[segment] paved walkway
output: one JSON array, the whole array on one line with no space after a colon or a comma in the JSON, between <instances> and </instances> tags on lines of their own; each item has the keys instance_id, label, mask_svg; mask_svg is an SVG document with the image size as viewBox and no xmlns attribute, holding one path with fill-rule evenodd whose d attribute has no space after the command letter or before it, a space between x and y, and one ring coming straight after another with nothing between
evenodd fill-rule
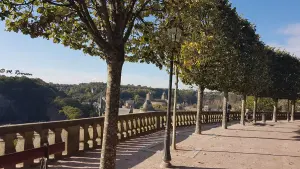
<instances>
[{"instance_id":1,"label":"paved walkway","mask_svg":"<svg viewBox=\"0 0 300 169\"><path fill-rule=\"evenodd\" d=\"M194 127L190 127L180 128L177 134L178 139L177 150L171 152L172 156L172 162L174 168L187 169L300 169L300 121L290 123L282 121L277 123L268 123L265 125L250 125L242 126L238 124L231 124L227 130L223 130L217 125L204 125L204 130L202 135L192 135ZM150 135L130 140L120 144L119 143L117 155L117 168L120 169L134 168L139 169L152 169L159 168L161 161L162 155L161 151L163 146L163 131ZM52 169L81 169L88 168L95 169L99 168L99 164L100 150L95 150L63 160L57 162L49 167Z\"/></svg>"}]
</instances>

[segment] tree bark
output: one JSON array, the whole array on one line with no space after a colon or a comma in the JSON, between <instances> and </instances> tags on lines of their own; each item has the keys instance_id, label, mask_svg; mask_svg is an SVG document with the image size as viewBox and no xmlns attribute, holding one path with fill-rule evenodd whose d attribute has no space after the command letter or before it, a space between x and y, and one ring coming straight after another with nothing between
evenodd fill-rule
<instances>
[{"instance_id":1,"label":"tree bark","mask_svg":"<svg viewBox=\"0 0 300 169\"><path fill-rule=\"evenodd\" d=\"M177 98L178 82L178 72L176 64L175 67L175 83L174 98L173 114L173 126L172 141L172 149L175 150L176 150L176 126L177 122L176 120L177 102Z\"/></svg>"},{"instance_id":2,"label":"tree bark","mask_svg":"<svg viewBox=\"0 0 300 169\"><path fill-rule=\"evenodd\" d=\"M292 100L291 114L291 120L293 123L294 119L295 111L296 100Z\"/></svg>"},{"instance_id":3,"label":"tree bark","mask_svg":"<svg viewBox=\"0 0 300 169\"><path fill-rule=\"evenodd\" d=\"M204 89L205 89L204 87L199 85L198 88L197 106L196 124L195 130L195 134L201 134L201 123L202 117L201 119L202 113L203 103Z\"/></svg>"},{"instance_id":4,"label":"tree bark","mask_svg":"<svg viewBox=\"0 0 300 169\"><path fill-rule=\"evenodd\" d=\"M125 60L114 60L112 61L107 61L107 69L108 77L107 81L106 98L106 107L105 114L104 129L102 146L100 164L100 169L112 169L116 168L115 161L116 163L116 156L117 134L117 124L119 108L120 88L121 78L121 74L124 61ZM116 54L115 58L119 58Z\"/></svg>"},{"instance_id":5,"label":"tree bark","mask_svg":"<svg viewBox=\"0 0 300 169\"><path fill-rule=\"evenodd\" d=\"M290 118L290 102L291 101L287 100L287 122L289 122Z\"/></svg>"},{"instance_id":6,"label":"tree bark","mask_svg":"<svg viewBox=\"0 0 300 169\"><path fill-rule=\"evenodd\" d=\"M222 123L222 127L223 129L227 129L227 121L226 116L228 112L227 111L228 94L228 91L224 91L223 104L223 112Z\"/></svg>"},{"instance_id":7,"label":"tree bark","mask_svg":"<svg viewBox=\"0 0 300 169\"><path fill-rule=\"evenodd\" d=\"M254 125L256 122L256 118L257 106L257 100L258 100L256 96L254 96L253 110L253 121Z\"/></svg>"},{"instance_id":8,"label":"tree bark","mask_svg":"<svg viewBox=\"0 0 300 169\"><path fill-rule=\"evenodd\" d=\"M277 122L277 118L278 104L278 99L273 99L274 103L273 108L273 121L272 119L273 122Z\"/></svg>"},{"instance_id":9,"label":"tree bark","mask_svg":"<svg viewBox=\"0 0 300 169\"><path fill-rule=\"evenodd\" d=\"M246 95L243 95L242 98L241 112L241 116L240 123L241 125L245 125L245 116L246 102Z\"/></svg>"}]
</instances>

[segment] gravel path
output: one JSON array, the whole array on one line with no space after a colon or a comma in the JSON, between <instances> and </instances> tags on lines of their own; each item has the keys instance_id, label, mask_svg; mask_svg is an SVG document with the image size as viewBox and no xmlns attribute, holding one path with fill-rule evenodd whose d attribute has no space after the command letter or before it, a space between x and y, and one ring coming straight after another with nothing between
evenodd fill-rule
<instances>
[{"instance_id":1,"label":"gravel path","mask_svg":"<svg viewBox=\"0 0 300 169\"><path fill-rule=\"evenodd\" d=\"M231 124L227 130L223 130L217 125L204 125L204 130L202 135L192 135L194 127L190 127L180 128L177 134L177 138L178 142L176 151L172 151L172 164L174 168L189 169L300 169L300 121L290 123L283 121L276 123L268 123L265 125L255 125L247 124L245 127L238 124ZM117 161L117 168L120 169L134 168L139 169L152 169L159 168L161 161L162 155L161 151L163 146L163 131L131 140L118 144ZM58 161L50 166L51 169L78 169L91 168L95 169L99 168L99 164L100 150L94 150L77 155L64 160Z\"/></svg>"}]
</instances>

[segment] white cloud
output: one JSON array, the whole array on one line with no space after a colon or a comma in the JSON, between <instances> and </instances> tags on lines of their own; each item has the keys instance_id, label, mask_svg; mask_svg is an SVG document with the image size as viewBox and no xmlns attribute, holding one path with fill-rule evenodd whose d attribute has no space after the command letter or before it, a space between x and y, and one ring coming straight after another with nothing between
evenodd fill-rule
<instances>
[{"instance_id":1,"label":"white cloud","mask_svg":"<svg viewBox=\"0 0 300 169\"><path fill-rule=\"evenodd\" d=\"M280 34L285 35L284 43L280 44L281 43L272 42L274 43L269 43L270 46L276 47L287 51L291 53L291 54L295 54L296 56L300 58L300 23L295 23L297 24L290 24L283 28L278 31Z\"/></svg>"},{"instance_id":2,"label":"white cloud","mask_svg":"<svg viewBox=\"0 0 300 169\"><path fill-rule=\"evenodd\" d=\"M295 23L297 24L290 24L288 25L284 28L279 30L279 32L284 34L287 35L300 36L300 23Z\"/></svg>"}]
</instances>

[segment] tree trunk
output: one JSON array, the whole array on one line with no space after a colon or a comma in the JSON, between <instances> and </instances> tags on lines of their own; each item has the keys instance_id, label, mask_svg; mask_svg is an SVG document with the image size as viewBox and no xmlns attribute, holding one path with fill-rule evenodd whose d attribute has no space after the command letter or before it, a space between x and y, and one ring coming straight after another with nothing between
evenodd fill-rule
<instances>
[{"instance_id":1,"label":"tree trunk","mask_svg":"<svg viewBox=\"0 0 300 169\"><path fill-rule=\"evenodd\" d=\"M196 121L195 134L201 134L201 121L202 111L203 103L204 89L205 89L204 87L199 85L198 88L197 106L197 112Z\"/></svg>"},{"instance_id":2,"label":"tree trunk","mask_svg":"<svg viewBox=\"0 0 300 169\"><path fill-rule=\"evenodd\" d=\"M292 100L291 114L291 121L293 122L294 121L295 109L296 100Z\"/></svg>"},{"instance_id":3,"label":"tree trunk","mask_svg":"<svg viewBox=\"0 0 300 169\"><path fill-rule=\"evenodd\" d=\"M253 110L253 121L254 125L256 122L256 118L257 106L257 100L258 100L256 96L254 96Z\"/></svg>"},{"instance_id":4,"label":"tree trunk","mask_svg":"<svg viewBox=\"0 0 300 169\"><path fill-rule=\"evenodd\" d=\"M222 127L223 129L227 129L227 120L226 116L227 118L227 112L228 114L227 109L228 95L228 91L224 91L223 104L223 110L222 123Z\"/></svg>"},{"instance_id":5,"label":"tree trunk","mask_svg":"<svg viewBox=\"0 0 300 169\"><path fill-rule=\"evenodd\" d=\"M246 102L246 95L243 95L242 98L241 115L240 124L243 125L245 125L245 116Z\"/></svg>"},{"instance_id":6,"label":"tree trunk","mask_svg":"<svg viewBox=\"0 0 300 169\"><path fill-rule=\"evenodd\" d=\"M273 121L272 119L273 122L277 122L277 118L278 104L278 99L273 99L274 103L273 108Z\"/></svg>"},{"instance_id":7,"label":"tree trunk","mask_svg":"<svg viewBox=\"0 0 300 169\"><path fill-rule=\"evenodd\" d=\"M176 119L177 103L177 98L178 82L178 73L177 66L175 66L175 83L174 98L173 114L173 126L172 141L172 149L175 150L176 150L176 123L177 123Z\"/></svg>"},{"instance_id":8,"label":"tree trunk","mask_svg":"<svg viewBox=\"0 0 300 169\"><path fill-rule=\"evenodd\" d=\"M290 102L291 101L287 100L287 113L286 111L287 115L287 120L289 123L290 117Z\"/></svg>"},{"instance_id":9,"label":"tree trunk","mask_svg":"<svg viewBox=\"0 0 300 169\"><path fill-rule=\"evenodd\" d=\"M111 62L107 61L107 69L108 77L107 81L106 98L106 107L105 114L104 129L100 163L100 169L115 169L116 156L117 134L117 124L119 108L120 89L121 77L122 68L124 61L115 61L115 60Z\"/></svg>"}]
</instances>

